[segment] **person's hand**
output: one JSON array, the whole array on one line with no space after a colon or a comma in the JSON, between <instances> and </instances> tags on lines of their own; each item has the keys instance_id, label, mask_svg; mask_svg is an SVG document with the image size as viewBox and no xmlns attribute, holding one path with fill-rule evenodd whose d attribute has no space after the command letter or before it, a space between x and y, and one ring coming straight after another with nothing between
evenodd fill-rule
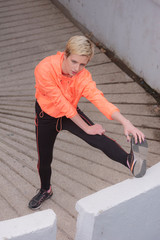
<instances>
[{"instance_id":1,"label":"person's hand","mask_svg":"<svg viewBox=\"0 0 160 240\"><path fill-rule=\"evenodd\" d=\"M94 124L96 125L89 126L87 127L86 132L87 134L92 135L97 135L95 134L101 135L105 133L105 129L103 129L103 127L99 124Z\"/></svg>"},{"instance_id":2,"label":"person's hand","mask_svg":"<svg viewBox=\"0 0 160 240\"><path fill-rule=\"evenodd\" d=\"M134 127L132 123L131 122L127 120L123 125L124 129L124 134L126 135L127 139L127 141L130 141L130 135L134 135L133 136L135 140L135 143L138 143L139 140L140 144L143 140L144 142L145 136L138 128Z\"/></svg>"}]
</instances>

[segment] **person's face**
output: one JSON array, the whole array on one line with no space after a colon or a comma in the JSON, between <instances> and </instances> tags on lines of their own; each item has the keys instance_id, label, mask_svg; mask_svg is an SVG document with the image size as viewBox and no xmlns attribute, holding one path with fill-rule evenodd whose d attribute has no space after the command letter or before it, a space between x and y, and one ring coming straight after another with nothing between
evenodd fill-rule
<instances>
[{"instance_id":1,"label":"person's face","mask_svg":"<svg viewBox=\"0 0 160 240\"><path fill-rule=\"evenodd\" d=\"M89 57L87 56L82 56L74 54L69 55L68 58L64 53L64 58L62 66L62 69L63 73L69 75L71 77L75 75L79 72L84 68L85 68L85 67L89 61Z\"/></svg>"}]
</instances>

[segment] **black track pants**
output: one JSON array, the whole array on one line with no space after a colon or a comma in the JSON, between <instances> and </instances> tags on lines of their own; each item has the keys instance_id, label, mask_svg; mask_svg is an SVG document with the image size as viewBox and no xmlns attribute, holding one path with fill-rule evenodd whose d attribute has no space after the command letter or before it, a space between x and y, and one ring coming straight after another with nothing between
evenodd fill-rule
<instances>
[{"instance_id":1,"label":"black track pants","mask_svg":"<svg viewBox=\"0 0 160 240\"><path fill-rule=\"evenodd\" d=\"M51 170L51 164L53 156L53 148L55 140L59 130L67 130L75 135L79 137L92 146L99 149L104 152L107 156L113 160L118 162L126 166L127 159L128 155L115 141L109 138L105 135L90 135L86 133L71 120L65 117L59 118L54 118L43 112L36 101L36 138L37 142L38 160L38 165L37 165L39 172L41 183L41 188L48 190L50 186ZM93 125L93 123L78 107L77 111L84 121L86 121L89 125Z\"/></svg>"}]
</instances>

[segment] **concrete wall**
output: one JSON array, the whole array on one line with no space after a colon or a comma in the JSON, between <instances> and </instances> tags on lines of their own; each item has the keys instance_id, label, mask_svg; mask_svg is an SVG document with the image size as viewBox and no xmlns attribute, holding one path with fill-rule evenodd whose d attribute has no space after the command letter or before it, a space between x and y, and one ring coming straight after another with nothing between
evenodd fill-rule
<instances>
[{"instance_id":1,"label":"concrete wall","mask_svg":"<svg viewBox=\"0 0 160 240\"><path fill-rule=\"evenodd\" d=\"M102 190L83 199L79 200L76 205L78 213L77 229L76 240L143 240L141 239L150 240L160 240L160 207L159 203L160 195L160 162L158 164L149 169L144 177L139 179L133 178Z\"/></svg>"},{"instance_id":2,"label":"concrete wall","mask_svg":"<svg viewBox=\"0 0 160 240\"><path fill-rule=\"evenodd\" d=\"M108 48L116 53L120 59L124 62L137 74L144 79L151 87L160 92L160 42L160 0L95 0L52 0L54 3L59 2L67 9L74 18L84 26L102 43Z\"/></svg>"},{"instance_id":3,"label":"concrete wall","mask_svg":"<svg viewBox=\"0 0 160 240\"><path fill-rule=\"evenodd\" d=\"M21 217L0 222L0 240L29 240L56 240L56 217L55 213L51 210L50 209L48 210L42 211Z\"/></svg>"}]
</instances>

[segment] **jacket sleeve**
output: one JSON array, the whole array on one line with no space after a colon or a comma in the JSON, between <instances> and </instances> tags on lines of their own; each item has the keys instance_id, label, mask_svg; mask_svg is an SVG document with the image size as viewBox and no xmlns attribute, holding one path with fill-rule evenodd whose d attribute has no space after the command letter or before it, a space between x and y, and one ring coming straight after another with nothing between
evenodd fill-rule
<instances>
[{"instance_id":1,"label":"jacket sleeve","mask_svg":"<svg viewBox=\"0 0 160 240\"><path fill-rule=\"evenodd\" d=\"M44 66L43 68L38 66L35 69L35 71L36 87L40 93L48 99L49 99L52 104L61 112L68 118L74 117L77 113L77 111L75 107L66 99L51 73L50 69L48 67Z\"/></svg>"},{"instance_id":2,"label":"jacket sleeve","mask_svg":"<svg viewBox=\"0 0 160 240\"><path fill-rule=\"evenodd\" d=\"M96 83L92 80L90 79L85 87L83 91L83 97L87 98L87 99L95 105L103 115L104 115L110 120L112 120L112 117L111 117L114 112L119 111L119 109L114 105L107 100L104 96L102 92L98 89L97 90Z\"/></svg>"}]
</instances>

